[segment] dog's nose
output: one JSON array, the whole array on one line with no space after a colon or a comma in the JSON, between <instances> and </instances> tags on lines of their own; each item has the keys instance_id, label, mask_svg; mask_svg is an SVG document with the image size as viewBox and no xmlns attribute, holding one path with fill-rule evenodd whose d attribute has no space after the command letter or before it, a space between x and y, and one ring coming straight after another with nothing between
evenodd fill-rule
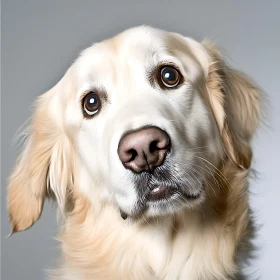
<instances>
[{"instance_id":1,"label":"dog's nose","mask_svg":"<svg viewBox=\"0 0 280 280\"><path fill-rule=\"evenodd\" d=\"M151 173L157 167L163 164L167 153L171 145L169 136L166 132L156 127L147 127L136 131L130 132L124 135L121 139L119 143L118 152L119 157L124 166L129 169L137 173L142 173L140 172L146 171Z\"/></svg>"}]
</instances>

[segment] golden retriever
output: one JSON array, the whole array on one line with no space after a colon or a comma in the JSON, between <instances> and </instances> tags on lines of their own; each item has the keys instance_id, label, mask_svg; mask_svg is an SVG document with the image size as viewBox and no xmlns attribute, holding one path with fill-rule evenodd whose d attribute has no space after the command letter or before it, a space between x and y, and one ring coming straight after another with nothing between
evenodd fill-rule
<instances>
[{"instance_id":1,"label":"golden retriever","mask_svg":"<svg viewBox=\"0 0 280 280\"><path fill-rule=\"evenodd\" d=\"M241 267L250 255L251 241L254 230L248 199L248 179L252 156L250 141L257 127L260 116L261 93L257 87L244 75L228 66L217 48L208 41L198 42L190 38L145 26L127 30L112 38L96 44L83 51L64 76L53 88L38 98L26 145L10 178L8 193L8 209L13 232L23 231L31 226L40 216L46 196L56 201L62 221L60 239L62 256L54 279L82 280L91 279L186 279L190 280L219 279L242 279Z\"/></svg>"}]
</instances>

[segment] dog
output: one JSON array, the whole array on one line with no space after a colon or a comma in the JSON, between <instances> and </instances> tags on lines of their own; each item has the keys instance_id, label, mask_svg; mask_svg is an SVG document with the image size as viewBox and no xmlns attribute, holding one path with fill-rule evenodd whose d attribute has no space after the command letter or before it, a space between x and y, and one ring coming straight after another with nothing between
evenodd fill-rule
<instances>
[{"instance_id":1,"label":"dog","mask_svg":"<svg viewBox=\"0 0 280 280\"><path fill-rule=\"evenodd\" d=\"M189 279L193 280L216 279L243 279L242 267L251 255L254 224L248 200L248 179L252 158L251 140L258 126L261 116L261 91L247 76L231 68L226 62L218 48L210 41L199 42L176 33L167 32L147 26L141 26L129 29L111 38L86 48L55 86L37 99L25 147L9 180L8 193L8 210L13 233L28 229L39 219L46 197L55 200L61 219L61 232L58 238L61 245L61 258L52 278L75 280L98 279Z\"/></svg>"}]
</instances>

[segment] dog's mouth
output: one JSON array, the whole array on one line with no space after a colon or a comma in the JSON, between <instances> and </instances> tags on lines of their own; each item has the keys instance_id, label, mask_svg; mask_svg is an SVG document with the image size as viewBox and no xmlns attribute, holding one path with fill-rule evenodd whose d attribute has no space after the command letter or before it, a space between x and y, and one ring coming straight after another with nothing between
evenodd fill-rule
<instances>
[{"instance_id":1,"label":"dog's mouth","mask_svg":"<svg viewBox=\"0 0 280 280\"><path fill-rule=\"evenodd\" d=\"M158 185L151 189L147 197L147 201L151 201L152 202L154 201L167 200L173 196L173 195L177 194L182 197L186 199L189 199L194 200L200 197L201 191L194 193L186 193L181 190L177 187L170 186L164 185Z\"/></svg>"},{"instance_id":2,"label":"dog's mouth","mask_svg":"<svg viewBox=\"0 0 280 280\"><path fill-rule=\"evenodd\" d=\"M187 172L179 173L179 168L176 168L175 164L171 164L167 159L165 163L162 167L155 169L154 174L146 173L137 174L134 178L135 189L136 189L138 198L130 213L124 213L121 209L121 216L125 219L128 215L133 218L137 218L143 215L154 216L160 216L168 212L168 209L173 209L175 211L184 207L191 207L204 198L203 194L205 178L202 173L192 173L191 175Z\"/></svg>"},{"instance_id":3,"label":"dog's mouth","mask_svg":"<svg viewBox=\"0 0 280 280\"><path fill-rule=\"evenodd\" d=\"M199 200L200 197L204 188L204 183L197 191L189 190L187 186L183 187L179 187L175 185L167 185L163 183L153 186L149 186L149 191L144 194L139 200L137 204L133 213L128 214L120 210L121 217L125 220L129 216L134 219L141 217L149 208L155 208L164 209L177 202L182 203L180 202L189 203L193 201Z\"/></svg>"},{"instance_id":4,"label":"dog's mouth","mask_svg":"<svg viewBox=\"0 0 280 280\"><path fill-rule=\"evenodd\" d=\"M174 194L174 189L166 186L156 186L155 188L151 190L148 196L148 201L155 201L168 198Z\"/></svg>"},{"instance_id":5,"label":"dog's mouth","mask_svg":"<svg viewBox=\"0 0 280 280\"><path fill-rule=\"evenodd\" d=\"M175 181L173 185L171 182L161 181L163 182L157 182L157 184L148 184L146 187L146 191L139 198L136 204L135 203L134 211L130 214L132 218L136 218L140 217L145 213L149 213L152 209L158 213L157 215L163 215L166 211L166 209L172 209L184 207L181 205L192 205L195 201L199 200L202 195L204 187L203 182L195 187L191 187L188 185L182 185ZM122 218L127 219L127 214L121 212Z\"/></svg>"}]
</instances>

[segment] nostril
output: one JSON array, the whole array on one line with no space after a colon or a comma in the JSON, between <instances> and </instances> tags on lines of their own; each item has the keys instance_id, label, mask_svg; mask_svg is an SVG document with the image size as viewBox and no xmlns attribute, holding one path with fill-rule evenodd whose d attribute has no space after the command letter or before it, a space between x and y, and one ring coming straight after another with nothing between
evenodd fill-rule
<instances>
[{"instance_id":1,"label":"nostril","mask_svg":"<svg viewBox=\"0 0 280 280\"><path fill-rule=\"evenodd\" d=\"M167 138L165 138L161 140L154 140L150 143L149 148L150 153L152 153L156 151L163 150L170 150L171 146L170 139L166 137Z\"/></svg>"},{"instance_id":2,"label":"nostril","mask_svg":"<svg viewBox=\"0 0 280 280\"><path fill-rule=\"evenodd\" d=\"M137 156L138 155L136 150L135 149L131 149L127 151L127 155L128 153L130 157L126 162L130 162L134 160Z\"/></svg>"},{"instance_id":3,"label":"nostril","mask_svg":"<svg viewBox=\"0 0 280 280\"><path fill-rule=\"evenodd\" d=\"M158 145L158 141L156 140L155 140L151 142L149 146L149 151L152 153L157 150L159 150L158 146L156 145Z\"/></svg>"}]
</instances>

